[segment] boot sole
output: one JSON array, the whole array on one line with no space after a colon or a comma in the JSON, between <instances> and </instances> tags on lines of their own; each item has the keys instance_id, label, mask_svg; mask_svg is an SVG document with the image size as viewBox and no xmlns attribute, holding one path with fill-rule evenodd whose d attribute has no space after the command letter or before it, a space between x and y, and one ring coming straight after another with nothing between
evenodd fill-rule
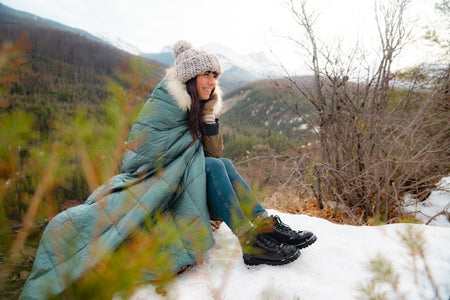
<instances>
[{"instance_id":1,"label":"boot sole","mask_svg":"<svg viewBox=\"0 0 450 300\"><path fill-rule=\"evenodd\" d=\"M294 245L296 248L301 249L305 248L311 245L315 242L316 242L317 238L314 234L313 236L312 236L304 242L297 245Z\"/></svg>"},{"instance_id":2,"label":"boot sole","mask_svg":"<svg viewBox=\"0 0 450 300\"><path fill-rule=\"evenodd\" d=\"M285 258L281 260L273 260L261 258L260 256L253 255L249 254L245 254L243 255L244 263L248 265L257 265L261 264L274 265L282 265L287 264L297 259L300 255L300 251L296 251L292 256Z\"/></svg>"}]
</instances>

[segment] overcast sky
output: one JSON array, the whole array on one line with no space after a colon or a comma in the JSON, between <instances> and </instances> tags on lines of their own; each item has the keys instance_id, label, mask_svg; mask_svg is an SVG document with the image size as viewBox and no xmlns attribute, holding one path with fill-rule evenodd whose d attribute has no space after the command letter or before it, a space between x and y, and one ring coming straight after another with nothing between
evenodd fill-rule
<instances>
[{"instance_id":1,"label":"overcast sky","mask_svg":"<svg viewBox=\"0 0 450 300\"><path fill-rule=\"evenodd\" d=\"M272 50L277 55L282 57L287 46L279 36L284 34L289 35L298 30L289 11L282 0L0 0L5 5L93 33L108 33L118 37L146 52L157 52L167 45L172 44L179 39L185 39L198 46L213 42L229 47L241 54ZM317 23L317 30L321 38L347 40L352 43L357 37L369 42L376 30L374 23L374 0L309 0L310 4L321 13ZM420 17L421 26L433 20L434 4L437 0L412 0L412 17Z\"/></svg>"}]
</instances>

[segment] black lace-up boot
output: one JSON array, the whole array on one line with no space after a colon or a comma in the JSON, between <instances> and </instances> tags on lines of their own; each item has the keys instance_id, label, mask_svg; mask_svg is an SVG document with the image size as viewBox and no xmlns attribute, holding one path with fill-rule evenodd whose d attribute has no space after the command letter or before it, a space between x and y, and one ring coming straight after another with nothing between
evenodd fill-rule
<instances>
[{"instance_id":1,"label":"black lace-up boot","mask_svg":"<svg viewBox=\"0 0 450 300\"><path fill-rule=\"evenodd\" d=\"M258 217L254 222L260 227L262 232L266 232L264 234L276 241L285 244L292 245L299 249L302 249L309 246L315 242L317 238L312 232L308 231L295 231L291 229L288 225L284 223L280 220L279 216L276 215L265 218Z\"/></svg>"},{"instance_id":2,"label":"black lace-up boot","mask_svg":"<svg viewBox=\"0 0 450 300\"><path fill-rule=\"evenodd\" d=\"M258 234L253 230L239 238L242 247L244 264L251 265L267 264L270 265L283 265L291 262L295 260L300 256L300 252L296 247L280 243L274 240L265 234Z\"/></svg>"}]
</instances>

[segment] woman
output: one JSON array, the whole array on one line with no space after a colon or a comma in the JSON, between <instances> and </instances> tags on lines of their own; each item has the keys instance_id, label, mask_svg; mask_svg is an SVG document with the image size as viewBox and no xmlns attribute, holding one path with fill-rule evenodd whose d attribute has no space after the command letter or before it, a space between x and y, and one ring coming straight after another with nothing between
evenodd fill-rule
<instances>
[{"instance_id":1,"label":"woman","mask_svg":"<svg viewBox=\"0 0 450 300\"><path fill-rule=\"evenodd\" d=\"M199 49L192 48L192 45L184 41L178 41L173 48L175 60L175 71L177 78L181 83L186 85L186 89L191 99L190 118L189 124L193 138L198 139L197 131L202 132L202 138L205 155L205 164L207 180L207 200L212 212L225 222L236 235L242 246L244 263L251 265L263 263L277 265L288 263L299 257L299 249L306 247L315 242L316 238L312 233L307 231L299 232L293 231L276 216L268 216L267 212L261 205L247 184L236 170L230 160L221 158L223 149L222 138L219 132L219 123L215 116L221 106L220 90L217 84L221 71L220 63L216 57ZM202 66L197 68L190 68L192 64Z\"/></svg>"},{"instance_id":2,"label":"woman","mask_svg":"<svg viewBox=\"0 0 450 300\"><path fill-rule=\"evenodd\" d=\"M152 280L166 277L193 263L214 244L210 221L213 211L227 224L238 237L243 249L244 262L248 264L283 264L295 260L299 255L298 248L306 247L315 241L315 236L309 232L295 232L281 222L278 217L269 217L232 165L229 160L217 158L222 154L222 138L218 132L219 124L215 117L221 106L221 100L217 80L221 73L221 66L216 56L194 48L186 41L179 41L173 47L175 63L144 105L131 129L120 173L109 180L90 195L85 203L61 212L50 221L42 236L33 267L22 292L21 299L45 299L59 294L118 248L126 245L131 238L142 232L155 239L152 243L158 250L154 252L156 257L149 257L150 264L144 267L143 280ZM246 196L238 197L235 191L240 186L247 191ZM253 207L249 213L242 209L246 207ZM154 265L153 261L165 261Z\"/></svg>"}]
</instances>

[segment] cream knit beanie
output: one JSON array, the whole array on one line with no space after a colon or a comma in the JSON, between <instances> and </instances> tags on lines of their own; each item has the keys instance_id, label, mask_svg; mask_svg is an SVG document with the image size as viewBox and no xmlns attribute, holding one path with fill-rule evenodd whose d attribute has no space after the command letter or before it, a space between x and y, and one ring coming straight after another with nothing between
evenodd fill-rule
<instances>
[{"instance_id":1,"label":"cream knit beanie","mask_svg":"<svg viewBox=\"0 0 450 300\"><path fill-rule=\"evenodd\" d=\"M172 48L174 59L175 57L175 71L177 79L184 83L186 83L190 79L195 77L198 75L208 71L215 72L220 76L222 72L220 63L216 55L210 54L203 50L192 47L191 43L181 40L176 42Z\"/></svg>"}]
</instances>

